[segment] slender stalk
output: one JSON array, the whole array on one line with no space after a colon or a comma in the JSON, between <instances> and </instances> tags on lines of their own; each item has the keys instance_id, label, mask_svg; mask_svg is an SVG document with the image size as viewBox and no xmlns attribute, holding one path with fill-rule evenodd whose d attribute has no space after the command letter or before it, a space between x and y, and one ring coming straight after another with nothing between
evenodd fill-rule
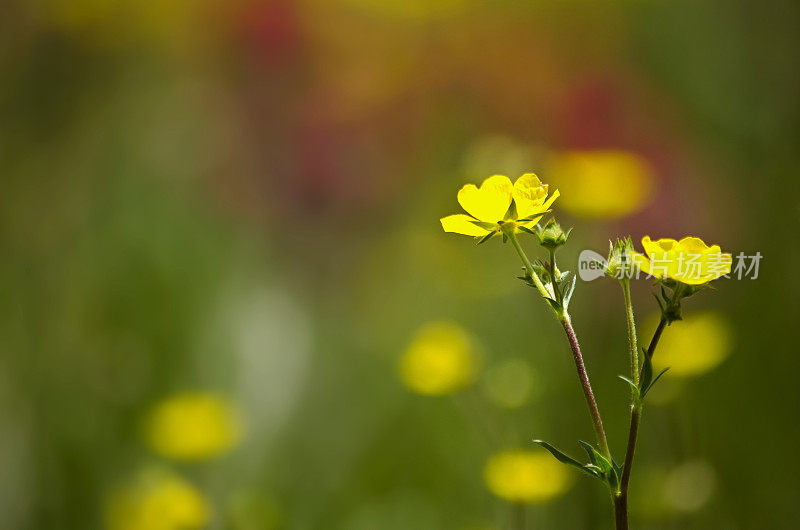
<instances>
[{"instance_id":1,"label":"slender stalk","mask_svg":"<svg viewBox=\"0 0 800 530\"><path fill-rule=\"evenodd\" d=\"M550 259L550 269L551 281L555 297L555 298L559 303L563 304L563 299L560 292L556 278L556 270L555 249L551 248L549 249Z\"/></svg>"},{"instance_id":2,"label":"slender stalk","mask_svg":"<svg viewBox=\"0 0 800 530\"><path fill-rule=\"evenodd\" d=\"M596 437L602 454L610 460L611 458L607 440L599 410L588 378L577 337L573 328L569 314L565 310L557 311L554 308L554 312L564 328L572 351L577 372L589 410ZM552 298L552 294L548 292L534 270L530 261L522 248L513 232L508 232L508 237L519 255L528 274L530 275L543 297ZM555 265L553 260L553 268Z\"/></svg>"},{"instance_id":3,"label":"slender stalk","mask_svg":"<svg viewBox=\"0 0 800 530\"><path fill-rule=\"evenodd\" d=\"M615 496L614 502L615 510L615 518L617 530L627 530L628 526L627 519L627 501L630 478L642 413L641 403L632 405L628 438L622 475L620 482L620 490ZM648 358L652 358L663 331L667 324L667 320L663 315L651 340L646 354Z\"/></svg>"},{"instance_id":4,"label":"slender stalk","mask_svg":"<svg viewBox=\"0 0 800 530\"><path fill-rule=\"evenodd\" d=\"M628 530L627 505L627 496L617 495L614 498L615 530Z\"/></svg>"},{"instance_id":5,"label":"slender stalk","mask_svg":"<svg viewBox=\"0 0 800 530\"><path fill-rule=\"evenodd\" d=\"M579 344L570 319L569 315L565 312L561 321L569 341L578 375L589 410L595 432L602 454L611 461L611 456L599 409L596 402L584 364Z\"/></svg>"},{"instance_id":6,"label":"slender stalk","mask_svg":"<svg viewBox=\"0 0 800 530\"><path fill-rule=\"evenodd\" d=\"M640 368L638 356L638 347L635 323L630 291L630 280L626 278L620 281L623 292L626 310L626 316L631 368L632 379L636 386L639 387L639 376Z\"/></svg>"},{"instance_id":7,"label":"slender stalk","mask_svg":"<svg viewBox=\"0 0 800 530\"><path fill-rule=\"evenodd\" d=\"M550 298L551 294L547 290L534 270L530 261L518 241L515 234L510 231L507 235L522 261L526 271L533 281L540 293L545 297Z\"/></svg>"}]
</instances>

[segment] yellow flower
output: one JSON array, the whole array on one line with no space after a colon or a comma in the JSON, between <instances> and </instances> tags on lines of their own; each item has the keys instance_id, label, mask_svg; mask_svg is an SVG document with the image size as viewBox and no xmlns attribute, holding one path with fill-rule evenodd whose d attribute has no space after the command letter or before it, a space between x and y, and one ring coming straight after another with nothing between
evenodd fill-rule
<instances>
[{"instance_id":1,"label":"yellow flower","mask_svg":"<svg viewBox=\"0 0 800 530\"><path fill-rule=\"evenodd\" d=\"M512 502L539 503L547 501L564 493L569 487L571 479L565 466L553 459L550 455L543 452L538 452L516 449L499 453L492 456L487 463L485 469L485 480L488 488L494 495Z\"/></svg>"},{"instance_id":2,"label":"yellow flower","mask_svg":"<svg viewBox=\"0 0 800 530\"><path fill-rule=\"evenodd\" d=\"M663 279L667 278L689 285L700 285L711 281L730 273L732 260L731 253L722 253L719 245L708 246L700 239L696 237L685 237L679 241L672 239L660 239L653 242L649 236L645 236L641 241L647 257L639 253L632 253L637 266L644 272L652 276Z\"/></svg>"},{"instance_id":3,"label":"yellow flower","mask_svg":"<svg viewBox=\"0 0 800 530\"><path fill-rule=\"evenodd\" d=\"M567 211L578 216L593 218L618 218L637 212L647 204L652 194L653 182L653 170L645 159L633 153L622 151L591 150L593 151L568 151L556 155L550 163L548 170L552 180L566 193L560 205Z\"/></svg>"},{"instance_id":4,"label":"yellow flower","mask_svg":"<svg viewBox=\"0 0 800 530\"><path fill-rule=\"evenodd\" d=\"M488 178L478 188L473 184L467 184L460 189L456 199L469 215L461 214L447 216L440 220L444 231L479 237L489 237L502 231L519 231L519 226L531 230L559 195L557 190L548 198L548 185L542 183L534 173L523 174L513 185L508 177L501 175L495 175ZM515 208L509 210L513 200Z\"/></svg>"},{"instance_id":5,"label":"yellow flower","mask_svg":"<svg viewBox=\"0 0 800 530\"><path fill-rule=\"evenodd\" d=\"M447 322L432 322L422 327L400 360L399 371L401 379L412 391L425 395L443 395L453 393L472 383L477 373L478 360L472 341L466 331L456 324Z\"/></svg>"},{"instance_id":6,"label":"yellow flower","mask_svg":"<svg viewBox=\"0 0 800 530\"><path fill-rule=\"evenodd\" d=\"M654 369L658 372L667 367L671 368L665 373L665 377L678 378L697 376L712 370L724 361L730 353L732 332L730 324L720 314L713 312L692 313L671 324L663 333L653 357ZM650 320L650 329L654 331L660 314Z\"/></svg>"},{"instance_id":7,"label":"yellow flower","mask_svg":"<svg viewBox=\"0 0 800 530\"><path fill-rule=\"evenodd\" d=\"M193 530L207 527L210 516L210 508L204 496L188 482L165 470L151 469L142 473L135 483L115 492L109 500L106 511L106 525L109 530Z\"/></svg>"},{"instance_id":8,"label":"yellow flower","mask_svg":"<svg viewBox=\"0 0 800 530\"><path fill-rule=\"evenodd\" d=\"M148 445L156 452L165 457L186 460L199 460L213 458L228 451L239 442L242 432L241 422L238 414L227 400L214 394L198 393L187 393L174 396L158 404L146 420L145 435Z\"/></svg>"}]
</instances>

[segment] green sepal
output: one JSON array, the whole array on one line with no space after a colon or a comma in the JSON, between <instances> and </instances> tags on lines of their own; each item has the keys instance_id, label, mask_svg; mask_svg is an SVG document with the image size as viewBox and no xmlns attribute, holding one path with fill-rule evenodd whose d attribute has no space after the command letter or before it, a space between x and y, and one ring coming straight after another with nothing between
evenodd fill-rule
<instances>
[{"instance_id":1,"label":"green sepal","mask_svg":"<svg viewBox=\"0 0 800 530\"><path fill-rule=\"evenodd\" d=\"M506 243L508 240L508 236L504 231L502 235L503 243Z\"/></svg>"},{"instance_id":2,"label":"green sepal","mask_svg":"<svg viewBox=\"0 0 800 530\"><path fill-rule=\"evenodd\" d=\"M534 231L528 228L521 225L519 225L516 227L522 231L535 236L538 235Z\"/></svg>"},{"instance_id":3,"label":"green sepal","mask_svg":"<svg viewBox=\"0 0 800 530\"><path fill-rule=\"evenodd\" d=\"M491 232L483 236L478 240L476 244L479 245L485 242L498 233L496 232Z\"/></svg>"},{"instance_id":4,"label":"green sepal","mask_svg":"<svg viewBox=\"0 0 800 530\"><path fill-rule=\"evenodd\" d=\"M481 228L488 230L493 231L497 229L497 223L493 223L480 221L475 219L470 219L469 222Z\"/></svg>"},{"instance_id":5,"label":"green sepal","mask_svg":"<svg viewBox=\"0 0 800 530\"><path fill-rule=\"evenodd\" d=\"M505 212L504 220L516 220L517 216L517 210L515 201L512 201L506 213Z\"/></svg>"}]
</instances>

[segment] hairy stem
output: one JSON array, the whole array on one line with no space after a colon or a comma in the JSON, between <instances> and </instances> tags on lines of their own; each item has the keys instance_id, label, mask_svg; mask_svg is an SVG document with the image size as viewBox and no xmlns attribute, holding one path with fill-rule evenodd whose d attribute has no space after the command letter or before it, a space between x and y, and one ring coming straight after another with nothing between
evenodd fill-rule
<instances>
[{"instance_id":1,"label":"hairy stem","mask_svg":"<svg viewBox=\"0 0 800 530\"><path fill-rule=\"evenodd\" d=\"M534 270L530 261L518 241L514 233L510 231L507 235L521 259L527 273L532 279L542 296L548 298L552 297L546 289L544 285Z\"/></svg>"},{"instance_id":2,"label":"hairy stem","mask_svg":"<svg viewBox=\"0 0 800 530\"><path fill-rule=\"evenodd\" d=\"M595 432L602 454L611 460L610 452L600 413L593 393L583 360L579 344L568 313L564 313L564 317L562 323L572 350L574 360L578 375L589 410Z\"/></svg>"},{"instance_id":3,"label":"hairy stem","mask_svg":"<svg viewBox=\"0 0 800 530\"><path fill-rule=\"evenodd\" d=\"M620 490L615 497L615 518L617 530L628 528L627 521L627 501L630 478L642 413L642 409L641 404L632 406L628 438L622 475L620 482ZM646 354L648 358L652 358L663 331L667 324L667 320L663 315L651 340Z\"/></svg>"},{"instance_id":4,"label":"hairy stem","mask_svg":"<svg viewBox=\"0 0 800 530\"><path fill-rule=\"evenodd\" d=\"M632 379L635 385L639 387L639 377L640 367L638 355L638 343L637 339L634 315L631 299L630 288L630 280L626 278L620 281L623 292L626 310L626 316L629 348Z\"/></svg>"}]
</instances>

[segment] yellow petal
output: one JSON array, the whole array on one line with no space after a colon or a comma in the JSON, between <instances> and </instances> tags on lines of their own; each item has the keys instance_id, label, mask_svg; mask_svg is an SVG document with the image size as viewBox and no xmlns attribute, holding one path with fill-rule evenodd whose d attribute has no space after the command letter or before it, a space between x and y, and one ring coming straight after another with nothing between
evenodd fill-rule
<instances>
[{"instance_id":1,"label":"yellow petal","mask_svg":"<svg viewBox=\"0 0 800 530\"><path fill-rule=\"evenodd\" d=\"M678 243L683 251L689 253L700 253L700 254L708 252L720 252L720 247L715 245L716 249L705 244L700 238L688 236L681 239Z\"/></svg>"},{"instance_id":2,"label":"yellow petal","mask_svg":"<svg viewBox=\"0 0 800 530\"><path fill-rule=\"evenodd\" d=\"M480 221L489 222L496 222L502 220L511 203L513 186L509 178L500 174L486 178L479 188L472 184L468 184L461 188L457 196L458 201L465 210Z\"/></svg>"},{"instance_id":3,"label":"yellow petal","mask_svg":"<svg viewBox=\"0 0 800 530\"><path fill-rule=\"evenodd\" d=\"M654 241L653 242L649 236L645 236L642 240L642 245L647 255L652 259L653 255L657 255L660 257L666 252L672 251L674 247L678 245L678 243L675 239L664 238Z\"/></svg>"},{"instance_id":4,"label":"yellow petal","mask_svg":"<svg viewBox=\"0 0 800 530\"><path fill-rule=\"evenodd\" d=\"M633 261L634 267L638 267L643 273L650 275L650 262L646 256L640 253L634 251L630 251L629 255Z\"/></svg>"},{"instance_id":5,"label":"yellow petal","mask_svg":"<svg viewBox=\"0 0 800 530\"><path fill-rule=\"evenodd\" d=\"M524 218L547 209L542 207L548 192L548 186L542 184L539 178L534 173L526 173L517 179L513 187L513 197L515 202L518 218Z\"/></svg>"},{"instance_id":6,"label":"yellow petal","mask_svg":"<svg viewBox=\"0 0 800 530\"><path fill-rule=\"evenodd\" d=\"M540 211L545 211L550 208L552 204L560 195L560 191L556 190L538 209ZM542 216L539 216L528 222L523 225L527 228L532 228L541 220ZM519 217L524 217L520 215Z\"/></svg>"},{"instance_id":7,"label":"yellow petal","mask_svg":"<svg viewBox=\"0 0 800 530\"><path fill-rule=\"evenodd\" d=\"M478 226L473 223L474 219L467 215L459 214L442 217L440 221L445 232L455 233L472 236L482 236L487 234L489 231Z\"/></svg>"}]
</instances>

